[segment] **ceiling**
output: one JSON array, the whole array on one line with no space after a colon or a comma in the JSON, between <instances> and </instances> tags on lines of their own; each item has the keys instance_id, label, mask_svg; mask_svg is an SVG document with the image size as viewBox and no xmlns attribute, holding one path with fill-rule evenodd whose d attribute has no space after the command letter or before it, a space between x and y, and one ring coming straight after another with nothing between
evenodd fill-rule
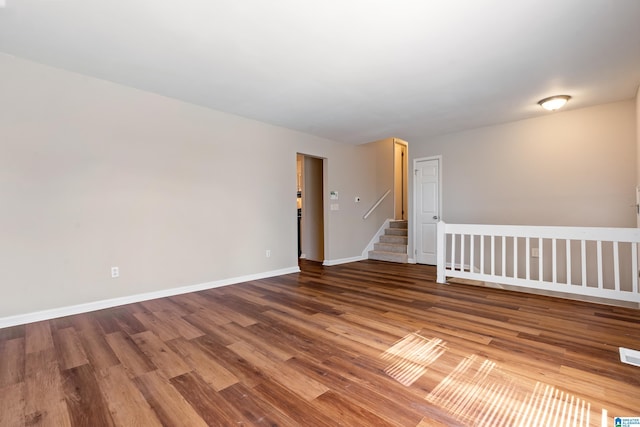
<instances>
[{"instance_id":1,"label":"ceiling","mask_svg":"<svg viewBox=\"0 0 640 427\"><path fill-rule=\"evenodd\" d=\"M554 93L574 96L567 108L578 108L632 98L640 83L640 0L343 0L53 0L0 0L0 52L219 110L343 142L357 144L394 136L410 141L425 141L431 136L547 114L535 102Z\"/></svg>"}]
</instances>

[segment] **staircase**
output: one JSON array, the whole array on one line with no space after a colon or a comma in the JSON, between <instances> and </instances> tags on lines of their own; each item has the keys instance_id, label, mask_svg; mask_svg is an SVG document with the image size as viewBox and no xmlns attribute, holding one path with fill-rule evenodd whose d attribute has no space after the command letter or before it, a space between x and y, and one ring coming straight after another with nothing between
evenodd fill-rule
<instances>
[{"instance_id":1,"label":"staircase","mask_svg":"<svg viewBox=\"0 0 640 427\"><path fill-rule=\"evenodd\" d=\"M408 235L408 225L406 220L402 221L390 221L389 228L386 228L384 234L380 236L379 242L374 244L374 250L368 252L368 259L401 263L408 263L407 247Z\"/></svg>"}]
</instances>

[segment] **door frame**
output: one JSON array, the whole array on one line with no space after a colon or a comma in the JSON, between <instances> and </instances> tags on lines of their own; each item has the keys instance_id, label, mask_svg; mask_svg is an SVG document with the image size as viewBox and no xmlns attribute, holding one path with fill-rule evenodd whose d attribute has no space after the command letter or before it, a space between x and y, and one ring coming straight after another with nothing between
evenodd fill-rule
<instances>
[{"instance_id":1,"label":"door frame","mask_svg":"<svg viewBox=\"0 0 640 427\"><path fill-rule=\"evenodd\" d=\"M394 220L407 220L409 217L409 194L408 189L409 183L408 177L409 175L408 170L409 164L408 143L405 141L397 138L393 138L393 170L394 208ZM402 156L400 170L397 169L397 161L396 146L401 146L405 149L401 152L405 155ZM400 213L396 210L400 201ZM400 190L398 193L398 184L400 184ZM400 178L400 183L397 182Z\"/></svg>"},{"instance_id":2,"label":"door frame","mask_svg":"<svg viewBox=\"0 0 640 427\"><path fill-rule=\"evenodd\" d=\"M328 179L328 166L326 157L300 152L296 152L296 163L298 156L301 156L302 168L302 174L301 178L302 182L302 192L301 197L302 217L300 233L301 243L303 249L305 246L305 237L308 241L309 236L307 232L308 230L305 224L305 211L308 211L308 205L310 198L315 199L315 202L319 202L322 212L320 216L322 220L322 230L317 230L313 233L315 238L321 242L322 248L320 255L323 260L313 260L323 262L327 259L328 245L328 220L327 209L328 203L327 199L324 195L327 187ZM304 165L306 157L320 162L321 172L320 188L318 192L312 191L307 185L307 177ZM296 257L299 258L310 259L308 254L302 251L303 257ZM307 222L308 220L308 212L307 214Z\"/></svg>"},{"instance_id":3,"label":"door frame","mask_svg":"<svg viewBox=\"0 0 640 427\"><path fill-rule=\"evenodd\" d=\"M416 246L419 229L417 221L418 214L417 199L417 192L418 188L417 177L417 163L423 161L438 160L438 221L442 220L443 182L442 176L443 166L443 155L434 155L436 156L431 156L416 158L413 159L413 177L412 200L412 221L414 225L413 229L412 238L413 240L412 245L413 263L417 263L417 246ZM437 241L436 243L436 249L437 247Z\"/></svg>"}]
</instances>

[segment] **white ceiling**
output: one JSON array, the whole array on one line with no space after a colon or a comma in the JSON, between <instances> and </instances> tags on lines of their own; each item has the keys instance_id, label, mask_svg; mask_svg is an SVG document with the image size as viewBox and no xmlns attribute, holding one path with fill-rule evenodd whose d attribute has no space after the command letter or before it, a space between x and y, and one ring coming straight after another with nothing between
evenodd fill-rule
<instances>
[{"instance_id":1,"label":"white ceiling","mask_svg":"<svg viewBox=\"0 0 640 427\"><path fill-rule=\"evenodd\" d=\"M535 103L548 95L567 94L574 96L567 108L577 108L632 98L640 83L640 0L263 0L4 0L0 0L0 52L289 128L348 143L363 143L391 136L418 142L435 135L546 114Z\"/></svg>"}]
</instances>

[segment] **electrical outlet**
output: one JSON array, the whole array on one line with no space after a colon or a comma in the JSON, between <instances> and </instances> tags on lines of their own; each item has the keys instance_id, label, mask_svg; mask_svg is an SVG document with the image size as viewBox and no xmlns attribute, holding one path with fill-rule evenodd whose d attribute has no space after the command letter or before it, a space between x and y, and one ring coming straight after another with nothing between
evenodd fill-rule
<instances>
[{"instance_id":1,"label":"electrical outlet","mask_svg":"<svg viewBox=\"0 0 640 427\"><path fill-rule=\"evenodd\" d=\"M266 257L269 258L270 258L271 254L271 250L269 249L267 249L265 253Z\"/></svg>"},{"instance_id":2,"label":"electrical outlet","mask_svg":"<svg viewBox=\"0 0 640 427\"><path fill-rule=\"evenodd\" d=\"M111 267L111 277L114 278L118 278L119 276L119 267L115 266L113 267Z\"/></svg>"}]
</instances>

